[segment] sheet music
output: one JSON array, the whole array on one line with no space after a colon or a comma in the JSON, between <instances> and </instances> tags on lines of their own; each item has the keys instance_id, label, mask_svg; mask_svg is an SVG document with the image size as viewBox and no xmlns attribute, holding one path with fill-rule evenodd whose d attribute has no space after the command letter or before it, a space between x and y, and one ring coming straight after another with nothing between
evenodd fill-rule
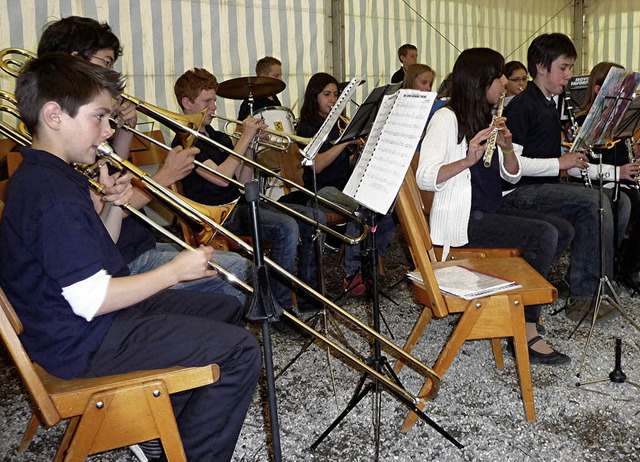
<instances>
[{"instance_id":1,"label":"sheet music","mask_svg":"<svg viewBox=\"0 0 640 462\"><path fill-rule=\"evenodd\" d=\"M400 90L394 94L384 96L383 100L360 158L343 192L366 207L379 213L386 214L393 203L418 145L432 105L436 97L436 93L416 90Z\"/></svg>"},{"instance_id":2,"label":"sheet music","mask_svg":"<svg viewBox=\"0 0 640 462\"><path fill-rule=\"evenodd\" d=\"M593 146L599 146L606 145L611 139L615 128L621 120L632 100L635 92L640 87L640 74L618 68L611 68L586 118L575 139L571 150L575 151Z\"/></svg>"},{"instance_id":3,"label":"sheet music","mask_svg":"<svg viewBox=\"0 0 640 462\"><path fill-rule=\"evenodd\" d=\"M338 120L359 84L364 79L360 78L353 78L343 91L319 130L308 145L301 151L303 158L302 165L311 165L313 160L335 124Z\"/></svg>"}]
</instances>

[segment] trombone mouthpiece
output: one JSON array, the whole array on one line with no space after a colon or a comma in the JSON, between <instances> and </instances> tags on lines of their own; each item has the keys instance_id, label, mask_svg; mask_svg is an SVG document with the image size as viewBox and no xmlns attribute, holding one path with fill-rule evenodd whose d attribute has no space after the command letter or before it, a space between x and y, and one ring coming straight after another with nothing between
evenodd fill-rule
<instances>
[{"instance_id":1,"label":"trombone mouthpiece","mask_svg":"<svg viewBox=\"0 0 640 462\"><path fill-rule=\"evenodd\" d=\"M103 157L109 158L114 157L115 153L112 147L111 147L106 141L101 143L101 144L97 146L97 152L98 156Z\"/></svg>"}]
</instances>

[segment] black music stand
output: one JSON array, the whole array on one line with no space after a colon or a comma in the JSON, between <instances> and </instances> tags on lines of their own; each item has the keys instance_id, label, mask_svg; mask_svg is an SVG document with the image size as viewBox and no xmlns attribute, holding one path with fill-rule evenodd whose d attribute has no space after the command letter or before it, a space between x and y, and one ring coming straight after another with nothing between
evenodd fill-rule
<instances>
[{"instance_id":1,"label":"black music stand","mask_svg":"<svg viewBox=\"0 0 640 462\"><path fill-rule=\"evenodd\" d=\"M345 142L352 141L369 135L384 96L394 93L399 90L402 84L388 84L374 88L363 103L358 106L358 109L338 139L333 141L333 144L339 144Z\"/></svg>"},{"instance_id":2,"label":"black music stand","mask_svg":"<svg viewBox=\"0 0 640 462\"><path fill-rule=\"evenodd\" d=\"M375 461L379 461L381 406L381 395L385 385L373 380L367 383L367 375L363 374L357 384L352 397L345 409L316 440L310 447L313 451L319 445L360 402L364 398L370 393L374 394L373 400L375 451ZM373 329L380 333L380 316L378 288L376 232L368 234L366 240L369 258L368 266L371 272L372 290ZM373 355L365 361L381 374L385 374L398 385L404 388L387 359L383 354L379 340L374 339L372 349ZM407 407L459 449L463 448L463 445L419 409L416 404L402 398L398 397ZM369 227L375 229L376 223L376 212L364 209L365 221Z\"/></svg>"},{"instance_id":3,"label":"black music stand","mask_svg":"<svg viewBox=\"0 0 640 462\"><path fill-rule=\"evenodd\" d=\"M384 96L396 92L402 84L389 84L374 88L366 99L359 107L340 137L336 140L328 140L333 144L338 144L355 140L368 135L374 122ZM317 226L314 235L316 245L316 258L318 265L318 290L324 297L326 288L322 266L323 243L321 230ZM323 317L325 331L329 331L329 322L333 325L335 334L348 346L348 343L336 325L332 321L329 313L324 306L321 311L310 317L307 322L313 326ZM315 154L314 152L309 161L312 168L312 190L314 194L313 206L316 223L318 223L318 214L322 213L318 201L318 192L315 166ZM309 339L300 350L280 371L276 378L289 369L315 340ZM347 295L349 290L345 289L339 297L331 301L335 302ZM394 338L386 321L381 317L392 338ZM399 304L385 294L382 294L395 305ZM332 374L332 381L335 390L335 381ZM362 262L366 262L363 257Z\"/></svg>"},{"instance_id":4,"label":"black music stand","mask_svg":"<svg viewBox=\"0 0 640 462\"><path fill-rule=\"evenodd\" d=\"M622 307L619 298L606 274L605 268L606 252L604 241L604 201L602 163L602 158L598 166L599 188L599 224L600 246L599 252L600 276L598 286L591 301L590 308L582 317L571 332L569 336L570 339L591 312L591 323L577 375L579 378L583 367L587 352L601 305L603 300L607 300L629 323L639 330L640 328L628 315ZM600 138L606 134L611 141L619 121L624 120L623 113L618 112L629 107L632 100L624 96L622 89L615 97L604 97L616 99L609 107L604 124L595 124ZM593 157L593 146L589 146L590 152ZM590 139L589 134L583 135L584 139Z\"/></svg>"},{"instance_id":5,"label":"black music stand","mask_svg":"<svg viewBox=\"0 0 640 462\"><path fill-rule=\"evenodd\" d=\"M380 295L377 270L378 252L376 238L377 216L387 214L392 208L418 143L423 128L420 124L425 123L433 100L429 103L428 95L417 96L409 91L403 94L399 93L393 102L382 110L384 90L379 92L380 110L371 120L366 107L362 117L376 124L375 134L372 130L362 155L344 191L346 195L354 199L361 205L359 209L371 231L365 240L366 248L361 269L370 273L373 328L376 332L380 331ZM314 450L329 434L358 404L368 393L373 392L375 445L375 461L379 460L380 438L381 394L386 384L375 381L367 382L367 376L363 374L356 386L353 396L344 410L311 446ZM383 354L379 340L375 339L372 346L372 355L366 360L377 372L385 375L400 388L404 388ZM401 402L414 412L423 420L458 448L463 447L460 443L419 410L414 402L400 398ZM411 117L414 125L409 126L412 131L409 136L407 131L400 133L397 127L406 122L406 117ZM391 180L383 184L380 179L380 175L390 174ZM403 144L396 141L400 136L405 136ZM353 136L358 137L362 130L355 130ZM421 116L412 118L415 110ZM391 151L398 156L389 156ZM370 104L374 110L376 105Z\"/></svg>"},{"instance_id":6,"label":"black music stand","mask_svg":"<svg viewBox=\"0 0 640 462\"><path fill-rule=\"evenodd\" d=\"M267 381L269 410L272 449L274 461L278 462L282 461L276 391L275 384L271 338L270 323L278 321L279 317L283 311L273 294L269 283L267 268L264 263L260 240L260 224L258 212L259 194L259 184L254 180L244 185L246 199L250 207L250 214L254 256L254 290L252 300L246 315L247 320L261 322L262 330L265 371Z\"/></svg>"}]
</instances>

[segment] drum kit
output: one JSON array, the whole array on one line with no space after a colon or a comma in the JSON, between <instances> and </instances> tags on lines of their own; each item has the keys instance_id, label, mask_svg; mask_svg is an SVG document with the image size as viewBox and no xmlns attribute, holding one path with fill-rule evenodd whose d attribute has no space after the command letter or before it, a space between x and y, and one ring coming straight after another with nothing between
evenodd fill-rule
<instances>
[{"instance_id":1,"label":"drum kit","mask_svg":"<svg viewBox=\"0 0 640 462\"><path fill-rule=\"evenodd\" d=\"M250 76L231 79L220 83L216 94L223 98L239 100L248 100L252 117L259 118L274 132L278 132L294 136L297 122L294 114L289 108L281 106L269 106L253 111L253 98L276 96L286 88L286 84L278 79L262 76ZM279 169L278 151L271 148L264 148L257 153L257 161L264 166L273 170ZM286 139L270 134L270 140L276 143L286 143Z\"/></svg>"}]
</instances>

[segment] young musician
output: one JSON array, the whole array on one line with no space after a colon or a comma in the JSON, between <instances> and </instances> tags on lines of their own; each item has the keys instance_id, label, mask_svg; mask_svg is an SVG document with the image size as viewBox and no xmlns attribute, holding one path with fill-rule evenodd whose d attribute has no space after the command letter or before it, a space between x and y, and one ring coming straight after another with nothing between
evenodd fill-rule
<instances>
[{"instance_id":1,"label":"young musician","mask_svg":"<svg viewBox=\"0 0 640 462\"><path fill-rule=\"evenodd\" d=\"M259 60L256 64L255 71L257 76L262 77L268 77L280 80L283 80L282 63L278 59L268 56ZM253 110L254 112L267 107L282 105L276 94L271 96L259 97L253 98ZM238 119L242 121L246 118L251 115L249 103L249 99L245 99L241 104L238 115Z\"/></svg>"},{"instance_id":2,"label":"young musician","mask_svg":"<svg viewBox=\"0 0 640 462\"><path fill-rule=\"evenodd\" d=\"M330 142L339 138L339 130L337 122L332 128L325 143L321 146L314 160L314 166L305 166L303 174L304 187L313 190L315 186L320 195L354 211L360 206L356 201L342 193L357 161L357 146L362 142L358 140L334 145ZM312 76L307 85L298 127L297 134L303 137L313 137L321 127L339 96L339 84L334 77L326 73L317 73ZM347 246L345 252L345 269L346 275L344 286L350 296L362 295L367 291L360 272L360 244ZM380 255L383 255L390 242L395 226L391 215L385 215L378 220L377 233L377 245ZM354 222L348 222L346 235L355 236L359 235Z\"/></svg>"},{"instance_id":3,"label":"young musician","mask_svg":"<svg viewBox=\"0 0 640 462\"><path fill-rule=\"evenodd\" d=\"M400 68L392 75L391 83L401 83L404 79L405 74L405 70L411 65L417 63L417 58L418 50L416 46L408 43L401 46L398 50L398 58L402 64Z\"/></svg>"},{"instance_id":4,"label":"young musician","mask_svg":"<svg viewBox=\"0 0 640 462\"><path fill-rule=\"evenodd\" d=\"M514 96L522 92L527 86L528 79L526 66L518 61L511 61L505 64L504 73L507 80L507 88L506 86L507 94L505 100L505 108Z\"/></svg>"},{"instance_id":5,"label":"young musician","mask_svg":"<svg viewBox=\"0 0 640 462\"><path fill-rule=\"evenodd\" d=\"M631 213L628 239L623 235L618 235L618 242L622 244L620 255L624 270L632 272L632 278L636 283L640 282L640 230L640 195L637 176L640 171L640 166L637 162L637 155L638 145L631 140L631 150L628 146L626 140L619 141L613 148L599 150L602 157L602 170L606 181L605 188L614 187L612 181L620 181L621 185L619 189L629 200L631 204ZM590 71L587 90L587 101L576 115L576 121L578 126L582 125L598 94L611 68L624 68L620 64L609 62L600 62ZM589 170L594 174L598 171L597 165L592 165ZM568 172L575 176L576 172ZM594 163L599 163L596 158Z\"/></svg>"},{"instance_id":6,"label":"young musician","mask_svg":"<svg viewBox=\"0 0 640 462\"><path fill-rule=\"evenodd\" d=\"M38 46L38 56L53 52L63 52L78 56L99 67L112 68L122 51L118 37L113 33L109 25L90 18L70 16L49 24L43 33ZM123 220L121 233L117 245L128 264L129 270L132 274L147 272L173 259L180 252L174 245L166 243L157 243L151 228L135 217L129 217ZM189 174L193 168L193 161L198 150L194 148L184 149L177 147L169 151L162 168L154 175L153 180L164 186L169 186ZM233 295L244 305L246 301L246 293L217 276L212 278L180 283L175 288ZM215 251L214 260L228 271L246 282L251 279L251 262L234 252ZM131 134L123 129L117 128L114 148L122 157L127 158L130 150ZM127 102L118 104L114 110L122 120L132 127L136 125L135 107ZM131 205L139 209L151 201L151 197L136 189L131 200Z\"/></svg>"},{"instance_id":7,"label":"young musician","mask_svg":"<svg viewBox=\"0 0 640 462\"><path fill-rule=\"evenodd\" d=\"M431 91L435 76L435 72L432 68L425 64L416 63L407 67L403 82L403 88L410 89L415 89L423 91Z\"/></svg>"},{"instance_id":8,"label":"young musician","mask_svg":"<svg viewBox=\"0 0 640 462\"><path fill-rule=\"evenodd\" d=\"M220 366L220 380L214 384L170 396L187 457L191 461L230 460L261 369L260 347L253 335L242 327L240 304L234 297L168 289L177 282L214 276L207 264L213 253L209 246L182 252L169 262L149 272L132 276L115 244L124 212L117 206L129 201L132 195L131 175L108 177L106 166L101 168L100 181L105 185L102 215L96 214L90 195L88 179L75 170L72 164L90 164L96 161L96 147L112 135L109 122L114 100L123 88L122 77L114 70L92 65L82 59L63 53L52 53L28 62L17 79L16 96L21 117L33 137L32 146L23 150L24 161L12 178L1 226L2 269L0 282L25 327L21 339L31 358L52 374L62 378L91 377L175 366L203 366L215 363Z\"/></svg>"},{"instance_id":9,"label":"young musician","mask_svg":"<svg viewBox=\"0 0 640 462\"><path fill-rule=\"evenodd\" d=\"M445 247L445 253L452 246L489 247L516 247L522 249L524 259L545 277L554 258L568 246L572 235L559 235L558 229L535 213L507 210L504 206L502 198L501 179L514 184L522 177L518 153L520 147L513 144L511 134L504 117L499 117L492 123L492 106L498 103L506 86L506 79L503 74L504 58L497 52L487 48L474 48L463 51L454 65L452 76L452 93L448 105L436 112L428 126L420 151L420 161L416 176L419 188L436 192L430 214L431 237L434 243ZM551 348L538 334L536 324L540 316L541 306L525 306L526 328L531 362L552 365L569 363L569 357ZM494 136L496 148L489 161L490 168L483 167L483 159ZM568 223L557 222L570 230Z\"/></svg>"},{"instance_id":10,"label":"young musician","mask_svg":"<svg viewBox=\"0 0 640 462\"><path fill-rule=\"evenodd\" d=\"M205 69L192 69L180 76L176 82L174 88L176 97L185 114L193 114L208 110L200 130L208 137L246 157L252 159L254 154L250 144L260 130L267 127L259 119L247 118L243 121L243 129L241 138L234 147L229 136L222 132L216 130L210 125L216 110L216 92L218 85L216 77ZM299 237L303 236L298 275L303 281L315 287L315 261L311 237L315 227L302 221L298 222L293 218L262 204L259 211L263 239L272 244L272 259L292 275L295 271L295 260ZM220 205L237 199L240 195L238 188L212 173L200 168L195 168L182 182L185 195L195 201L210 205ZM227 176L232 177L244 184L253 178L253 167L221 149L199 140L195 146L201 150L196 158L201 162ZM250 234L250 222L249 205L242 199L225 222L225 227L230 231L237 234ZM293 309L291 290L284 286L275 272L270 272L277 282L273 286L277 300L284 309ZM299 212L310 218L314 217L313 210L307 207L290 205ZM299 306L302 310L313 310L313 305ZM320 214L319 219L324 221L324 215ZM176 137L173 144L180 143Z\"/></svg>"},{"instance_id":11,"label":"young musician","mask_svg":"<svg viewBox=\"0 0 640 462\"><path fill-rule=\"evenodd\" d=\"M559 172L575 167L583 169L588 167L588 156L582 152L569 152L561 156L561 127L558 112L552 96L560 94L570 80L577 53L571 39L564 34L553 33L540 35L534 39L528 49L528 69L533 81L504 109L514 141L523 147L521 163L523 177L517 184L506 187L505 206L521 210L530 210L565 219L573 224L575 231L571 254L570 295L566 303L566 315L573 320L580 320L590 307L591 301L599 284L600 272L599 194L597 190L559 182ZM613 273L613 222L610 200L604 199L604 243L606 251L605 273L612 281ZM599 319L606 319L617 314L616 309L603 299L599 312ZM625 220L624 213L620 213L620 222Z\"/></svg>"}]
</instances>

